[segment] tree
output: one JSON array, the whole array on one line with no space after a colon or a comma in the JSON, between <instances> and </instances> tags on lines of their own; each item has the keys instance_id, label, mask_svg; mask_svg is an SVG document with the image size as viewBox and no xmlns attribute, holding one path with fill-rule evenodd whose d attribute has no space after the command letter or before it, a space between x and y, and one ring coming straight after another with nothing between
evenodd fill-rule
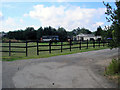
<instances>
[{"instance_id":1,"label":"tree","mask_svg":"<svg viewBox=\"0 0 120 90\"><path fill-rule=\"evenodd\" d=\"M108 22L112 22L112 23L111 27L114 29L111 29L112 35L112 40L111 38L109 46L112 48L118 48L118 61L117 59L111 62L111 64L109 65L107 70L113 70L112 73L113 71L115 75L118 74L119 75L120 71L120 0L116 0L115 4L116 6L116 8L112 8L109 4L109 3L106 4L103 2L107 9L108 10L104 13L108 16L106 18ZM120 82L119 84L120 79L118 76L118 89L120 85ZM109 73L111 73L110 71Z\"/></svg>"},{"instance_id":2,"label":"tree","mask_svg":"<svg viewBox=\"0 0 120 90\"><path fill-rule=\"evenodd\" d=\"M87 34L91 34L92 32L87 29L83 28L81 28L80 31L80 33Z\"/></svg>"},{"instance_id":3,"label":"tree","mask_svg":"<svg viewBox=\"0 0 120 90\"><path fill-rule=\"evenodd\" d=\"M62 27L60 27L58 28L58 32L59 40L62 41L63 41L67 40L67 34L66 30Z\"/></svg>"},{"instance_id":4,"label":"tree","mask_svg":"<svg viewBox=\"0 0 120 90\"><path fill-rule=\"evenodd\" d=\"M24 35L25 33L25 39L28 40L36 40L37 36L36 38L36 29L35 31L33 27L27 27L25 30Z\"/></svg>"},{"instance_id":5,"label":"tree","mask_svg":"<svg viewBox=\"0 0 120 90\"><path fill-rule=\"evenodd\" d=\"M116 6L116 8L112 8L109 3L106 4L103 2L107 9L108 10L104 13L107 15L106 18L108 22L112 22L111 28L112 27L113 28L112 33L112 41L111 39L109 46L110 44L111 49L112 48L120 47L120 0L116 0L115 4Z\"/></svg>"},{"instance_id":6,"label":"tree","mask_svg":"<svg viewBox=\"0 0 120 90\"><path fill-rule=\"evenodd\" d=\"M95 36L102 36L103 31L100 25L97 29L96 33L95 31Z\"/></svg>"},{"instance_id":7,"label":"tree","mask_svg":"<svg viewBox=\"0 0 120 90\"><path fill-rule=\"evenodd\" d=\"M89 30L85 28L81 28L80 30L79 26L77 29L73 29L73 31L71 32L73 36L75 36L81 33L85 34L89 34L93 33Z\"/></svg>"},{"instance_id":8,"label":"tree","mask_svg":"<svg viewBox=\"0 0 120 90\"><path fill-rule=\"evenodd\" d=\"M49 27L45 27L43 31L42 35L51 35L49 36L53 35L57 35L57 33L56 29L50 26Z\"/></svg>"},{"instance_id":9,"label":"tree","mask_svg":"<svg viewBox=\"0 0 120 90\"><path fill-rule=\"evenodd\" d=\"M37 39L39 40L43 35L43 28L41 26L37 31Z\"/></svg>"},{"instance_id":10,"label":"tree","mask_svg":"<svg viewBox=\"0 0 120 90\"><path fill-rule=\"evenodd\" d=\"M43 33L43 35L52 35L52 27L50 25L49 27L45 27Z\"/></svg>"}]
</instances>

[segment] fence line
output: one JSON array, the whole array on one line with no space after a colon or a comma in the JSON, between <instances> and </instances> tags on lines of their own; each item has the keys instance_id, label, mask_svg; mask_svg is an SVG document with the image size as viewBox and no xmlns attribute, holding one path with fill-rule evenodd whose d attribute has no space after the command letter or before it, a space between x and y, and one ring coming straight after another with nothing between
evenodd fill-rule
<instances>
[{"instance_id":1,"label":"fence line","mask_svg":"<svg viewBox=\"0 0 120 90\"><path fill-rule=\"evenodd\" d=\"M0 47L9 48L9 50L7 51L0 51L1 52L8 52L10 57L11 55L11 53L25 53L27 57L28 55L28 48L36 47L37 48L36 52L37 50L37 54L38 56L40 52L44 51L48 51L49 53L53 52L51 51L60 50L60 52L64 52L62 51L65 50L70 49L68 50L72 51L72 49L77 48L80 50L83 48L87 48L88 49L90 47L96 48L94 47L99 46L97 47L103 46L104 48L106 42L108 46L108 42L102 41L98 40L100 41L97 41L93 40L90 44L88 40L84 42L80 40L78 41L74 41L70 40L69 43L70 44L63 44L63 42L61 41L57 41L61 43L58 45L52 45L53 41L49 41L49 45L39 45L39 43L43 43L37 40L35 41L17 42L20 43L25 43L25 46L13 46L10 44L14 43L18 43L16 42L11 42L9 39L9 42L2 42L5 43L9 43L9 46L2 46ZM25 48L25 51L14 51L10 50L13 48ZM28 43L32 43L30 42L36 42L37 45L29 46L28 47ZM45 50L47 49L41 50L38 48L41 47L49 47L49 49ZM56 49L52 49L53 46L57 46L55 47L59 46L61 48ZM65 46L69 46L65 48L62 47ZM74 45L79 45L75 47L76 46L72 47ZM98 45L96 45L97 42ZM91 44L91 46L88 45ZM81 46L84 45L86 46Z\"/></svg>"}]
</instances>

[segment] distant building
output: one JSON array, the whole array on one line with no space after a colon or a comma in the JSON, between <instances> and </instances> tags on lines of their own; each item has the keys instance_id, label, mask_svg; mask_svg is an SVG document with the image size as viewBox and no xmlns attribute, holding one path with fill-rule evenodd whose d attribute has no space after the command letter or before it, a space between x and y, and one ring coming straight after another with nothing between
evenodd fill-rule
<instances>
[{"instance_id":1,"label":"distant building","mask_svg":"<svg viewBox=\"0 0 120 90\"><path fill-rule=\"evenodd\" d=\"M5 35L6 37L6 33L2 32L0 32L0 38L4 37Z\"/></svg>"},{"instance_id":2,"label":"distant building","mask_svg":"<svg viewBox=\"0 0 120 90\"><path fill-rule=\"evenodd\" d=\"M96 36L93 34L80 34L75 37L77 41L78 40L82 40L83 41L88 39L89 40L101 40L103 38L100 36Z\"/></svg>"},{"instance_id":3,"label":"distant building","mask_svg":"<svg viewBox=\"0 0 120 90\"><path fill-rule=\"evenodd\" d=\"M42 41L51 41L49 40L54 41L59 41L59 36L42 36Z\"/></svg>"}]
</instances>

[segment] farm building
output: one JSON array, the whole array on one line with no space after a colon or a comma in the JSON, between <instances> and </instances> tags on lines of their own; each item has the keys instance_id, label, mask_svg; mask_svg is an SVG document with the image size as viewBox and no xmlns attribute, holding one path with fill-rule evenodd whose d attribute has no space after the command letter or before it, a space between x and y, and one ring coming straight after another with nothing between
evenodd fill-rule
<instances>
[{"instance_id":1,"label":"farm building","mask_svg":"<svg viewBox=\"0 0 120 90\"><path fill-rule=\"evenodd\" d=\"M76 40L82 40L83 41L88 39L89 40L101 40L103 38L100 36L96 36L93 34L80 34L76 36Z\"/></svg>"},{"instance_id":2,"label":"farm building","mask_svg":"<svg viewBox=\"0 0 120 90\"><path fill-rule=\"evenodd\" d=\"M4 32L0 32L0 38L4 37L6 34Z\"/></svg>"},{"instance_id":3,"label":"farm building","mask_svg":"<svg viewBox=\"0 0 120 90\"><path fill-rule=\"evenodd\" d=\"M51 41L49 40L55 41L53 40L58 41L59 41L59 36L42 36L42 41Z\"/></svg>"}]
</instances>

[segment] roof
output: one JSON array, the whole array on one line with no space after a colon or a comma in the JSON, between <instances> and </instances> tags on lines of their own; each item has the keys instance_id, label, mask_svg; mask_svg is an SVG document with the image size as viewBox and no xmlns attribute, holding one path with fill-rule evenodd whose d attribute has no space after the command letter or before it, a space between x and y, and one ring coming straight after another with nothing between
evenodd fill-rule
<instances>
[{"instance_id":1,"label":"roof","mask_svg":"<svg viewBox=\"0 0 120 90\"><path fill-rule=\"evenodd\" d=\"M56 35L57 36L53 35L50 36L51 35L49 35L47 36L41 36L44 37L60 37Z\"/></svg>"},{"instance_id":2,"label":"roof","mask_svg":"<svg viewBox=\"0 0 120 90\"><path fill-rule=\"evenodd\" d=\"M95 35L93 34L81 34L83 33L79 34L76 36L85 37L95 37Z\"/></svg>"}]
</instances>

